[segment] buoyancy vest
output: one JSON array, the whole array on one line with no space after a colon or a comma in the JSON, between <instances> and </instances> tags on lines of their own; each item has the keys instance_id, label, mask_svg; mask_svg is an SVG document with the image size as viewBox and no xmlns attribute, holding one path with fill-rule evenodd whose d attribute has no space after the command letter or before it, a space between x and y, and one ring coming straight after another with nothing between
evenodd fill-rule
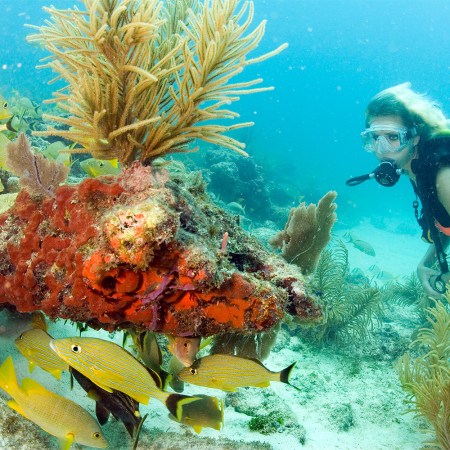
<instances>
[{"instance_id":1,"label":"buoyancy vest","mask_svg":"<svg viewBox=\"0 0 450 450\"><path fill-rule=\"evenodd\" d=\"M429 139L419 143L419 157L411 162L411 169L416 177L416 182L411 181L415 192L422 204L422 210L420 216L417 211L417 201L413 204L416 211L416 217L422 229L422 237L430 243L434 242L436 247L437 255L441 268L442 272L448 271L445 252L439 235L439 231L450 236L450 215L439 200L437 193L436 180L439 169L450 165L450 130L449 133L444 132Z\"/></svg>"}]
</instances>

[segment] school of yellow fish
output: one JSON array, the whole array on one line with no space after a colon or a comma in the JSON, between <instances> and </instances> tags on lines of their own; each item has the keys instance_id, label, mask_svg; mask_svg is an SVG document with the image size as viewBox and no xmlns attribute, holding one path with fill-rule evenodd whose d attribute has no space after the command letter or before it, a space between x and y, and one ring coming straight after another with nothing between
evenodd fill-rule
<instances>
[{"instance_id":1,"label":"school of yellow fish","mask_svg":"<svg viewBox=\"0 0 450 450\"><path fill-rule=\"evenodd\" d=\"M96 403L97 422L85 409L75 403L48 390L30 378L23 379L21 386L17 383L12 357L8 357L0 368L0 387L13 398L6 404L60 440L61 448L68 449L74 443L105 449L108 444L99 424L103 425L111 414L123 423L136 443L143 420L139 411L139 404L147 405L152 397L166 406L171 419L193 428L199 434L203 428L221 430L224 424L224 401L216 397L205 395L183 395L184 382L225 391L234 391L238 388L247 386L268 387L273 380L289 384L289 377L295 363L279 372L272 372L257 360L222 354L212 354L196 359L196 355L208 342L202 346L200 338L167 336L170 350L173 354L168 373L161 368L162 354L155 334L150 332L127 332L132 337L137 357L121 346L111 341L94 337L74 337L55 339L48 333L46 322L42 314L34 313L31 328L20 335L15 342L21 354L26 357L29 363L30 372L39 367L60 380L62 372L69 371ZM168 391L169 386L176 392Z\"/></svg>"}]
</instances>

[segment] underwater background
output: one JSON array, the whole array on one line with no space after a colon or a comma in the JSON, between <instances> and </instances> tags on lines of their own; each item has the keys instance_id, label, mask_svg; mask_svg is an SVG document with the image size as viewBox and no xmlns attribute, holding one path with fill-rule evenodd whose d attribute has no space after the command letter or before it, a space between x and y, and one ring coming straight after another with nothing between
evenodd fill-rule
<instances>
[{"instance_id":1,"label":"underwater background","mask_svg":"<svg viewBox=\"0 0 450 450\"><path fill-rule=\"evenodd\" d=\"M445 113L449 109L450 96L448 80L450 68L449 39L450 4L445 0L395 0L308 0L257 0L254 23L267 19L266 33L258 50L258 55L271 50L286 41L290 47L276 57L247 69L243 75L246 80L257 74L264 79L264 85L276 87L272 92L242 97L236 108L244 121L255 121L255 127L245 131L249 154L262 164L268 176L283 185L304 195L306 201L317 201L327 190L336 189L339 195L340 221L351 225L366 215L385 215L386 211L414 224L411 203L413 198L409 183L403 179L395 188L389 189L370 183L351 188L345 186L346 178L371 171L376 165L375 159L360 146L360 133L364 128L364 109L371 97L384 88L410 80L414 90L427 93L442 104ZM52 77L50 70L35 70L45 52L27 43L24 37L32 32L25 24L41 25L46 16L41 7L49 4L44 0L18 0L14 2L3 1L0 32L3 43L0 76L0 88L5 96L15 89L37 102L50 98L53 87L46 84ZM55 0L52 4L58 8L74 6L71 0Z\"/></svg>"},{"instance_id":2,"label":"underwater background","mask_svg":"<svg viewBox=\"0 0 450 450\"><path fill-rule=\"evenodd\" d=\"M272 0L256 0L254 25L267 19L266 33L254 56L270 51L286 41L290 46L280 54L245 70L241 79L264 78L263 86L273 86L275 90L243 97L233 106L243 121L255 121L254 127L236 132L234 136L248 144L246 149L268 187L268 202L278 208L253 214L250 196L258 197L259 191L237 192L226 198L229 187L208 169L216 160L208 155L209 147L201 143L198 154L177 155L191 170L202 169L215 199L223 206L233 203L240 211L243 226L266 244L268 231L282 228L289 209L302 201L317 203L328 190L337 190L338 219L333 230L333 238L346 240L350 232L376 249L376 258L348 244L348 268L344 257L336 257L336 263L345 272L358 267L381 289L385 281L403 282L413 271L426 246L422 243L411 205L414 197L409 181L402 179L394 188L385 188L372 181L353 188L345 185L347 178L370 172L377 164L375 158L361 149L360 134L364 127L364 109L371 97L382 89L409 81L414 89L438 100L446 113L450 112L449 74L450 70L450 3L445 0ZM233 439L241 449L248 440L249 448L344 449L421 449L430 429L423 419L404 414L407 410L394 366L395 360L407 350L413 333L426 322L414 301L401 300L373 322L378 324L369 344L358 347L358 342L320 346L313 345L314 338L294 326L283 326L267 365L279 370L300 357L292 383L303 391L295 397L300 406L292 407L293 390L282 386L227 396L224 435L230 442L220 441L221 433L208 429L199 436L166 419L161 407L147 424L153 435L144 431L138 448L193 448L230 448ZM18 0L11 2L1 1L0 33L2 44L0 67L0 92L6 99L18 92L38 103L50 98L56 86L47 84L52 77L51 71L35 69L47 52L26 42L25 37L32 32L25 24L41 26L48 15L41 8L52 4L58 9L82 4L67 0ZM0 338L14 340L17 330L26 329L28 323L17 317L0 316ZM254 417L259 408L273 412L274 423L256 423L251 430L244 416ZM32 433L30 441L16 448L57 448L56 444ZM129 449L128 435L117 434L109 423L106 434L117 439L109 448ZM88 331L88 335L119 339L102 332ZM62 328L53 330L56 336L65 336ZM344 282L354 285L358 276L356 272L353 279ZM295 412L285 410L283 405L290 405ZM226 149L231 159L239 158Z\"/></svg>"}]
</instances>

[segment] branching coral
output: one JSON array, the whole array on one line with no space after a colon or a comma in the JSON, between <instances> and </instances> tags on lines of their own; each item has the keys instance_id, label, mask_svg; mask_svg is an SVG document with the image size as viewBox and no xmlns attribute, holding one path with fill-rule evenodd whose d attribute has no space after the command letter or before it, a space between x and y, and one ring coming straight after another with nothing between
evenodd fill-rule
<instances>
[{"instance_id":1,"label":"branching coral","mask_svg":"<svg viewBox=\"0 0 450 450\"><path fill-rule=\"evenodd\" d=\"M35 27L40 33L29 36L29 41L43 44L52 54L48 62L40 67L49 67L59 74L55 80L62 78L68 82L67 87L54 93L54 100L61 108L69 113L69 117L49 116L45 118L68 125L69 130L57 130L53 128L38 134L59 136L78 142L82 148L74 151L90 152L95 157L101 159L119 158L121 164L128 165L137 158L145 163L168 153L186 151L188 143L197 138L244 153L244 144L222 133L253 124L248 122L231 125L213 124L210 120L238 118L238 113L224 108L242 95L272 89L253 87L263 80L229 82L247 66L271 57L284 49L286 44L271 52L252 59L247 57L258 45L264 34L265 22L261 22L253 31L247 33L253 18L253 2L245 2L241 9L237 10L239 0L169 0L165 2L154 0L83 0L87 10L44 8L52 16L46 26Z\"/></svg>"},{"instance_id":2,"label":"branching coral","mask_svg":"<svg viewBox=\"0 0 450 450\"><path fill-rule=\"evenodd\" d=\"M441 301L437 301L435 307L428 308L428 318L431 328L422 328L413 344L423 346L425 353L412 361L408 352L398 361L397 368L402 386L409 396L409 401L412 406L412 410L423 415L430 421L434 428L436 436L436 444L440 449L450 450L450 314L445 306Z\"/></svg>"},{"instance_id":3,"label":"branching coral","mask_svg":"<svg viewBox=\"0 0 450 450\"><path fill-rule=\"evenodd\" d=\"M276 248L280 248L282 252L282 256L290 263L296 264L301 269L303 274L309 274L313 272L317 265L321 253L330 239L331 228L336 220L336 216L335 211L338 206L334 203L337 193L333 191L329 191L325 196L320 199L317 206L313 204L307 206L304 201L297 207L291 209L285 229L281 231L270 240L270 244Z\"/></svg>"},{"instance_id":4,"label":"branching coral","mask_svg":"<svg viewBox=\"0 0 450 450\"><path fill-rule=\"evenodd\" d=\"M319 263L312 280L312 287L320 294L324 312L324 321L313 328L304 330L305 334L318 343L349 340L356 338L361 339L366 338L374 319L381 314L381 298L379 290L368 285L353 285L347 281L349 267L347 250L344 244L339 243L334 250L326 249L322 252Z\"/></svg>"}]
</instances>

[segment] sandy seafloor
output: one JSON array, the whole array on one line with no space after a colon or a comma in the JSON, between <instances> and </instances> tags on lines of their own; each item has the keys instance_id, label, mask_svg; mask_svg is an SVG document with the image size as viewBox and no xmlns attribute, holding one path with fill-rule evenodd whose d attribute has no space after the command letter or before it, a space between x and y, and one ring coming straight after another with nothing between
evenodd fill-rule
<instances>
[{"instance_id":1,"label":"sandy seafloor","mask_svg":"<svg viewBox=\"0 0 450 450\"><path fill-rule=\"evenodd\" d=\"M298 361L290 382L299 387L299 391L280 383L272 383L268 389L245 388L239 390L238 398L246 406L262 412L267 409L267 402L292 412L298 425L297 430L282 425L276 433L267 435L249 431L247 424L251 417L228 406L225 410L225 425L221 432L206 428L198 435L192 430L169 419L165 407L153 399L148 406L141 406L141 413L149 412L138 448L183 450L207 448L216 449L246 448L263 449L357 449L374 450L378 449L405 450L421 449L425 441L432 439L424 420L406 412L405 395L400 386L388 348L390 335L396 336L396 342L406 342L418 325L415 313L407 307L392 306L386 313L386 319L374 332L380 341L356 343L353 351L329 347L317 349L288 334L287 327L280 332L275 346L265 364L272 370L280 370L294 361ZM369 256L348 244L350 267L360 268L365 272L375 265L399 278L411 274L426 248L418 236L396 233L376 228L368 222L352 229L354 235L371 243L376 251L376 256ZM18 416L5 405L6 394L0 393L0 449L58 449L57 440ZM26 361L15 348L14 339L30 326L28 317L14 317L3 311L0 315L0 360L4 360L9 353L13 356L19 379L29 375ZM69 388L69 375L65 372L60 382L37 367L31 376L48 388L75 400L93 413L93 403L78 386L71 392ZM131 449L131 442L122 424L111 419L104 429L112 449ZM61 321L50 325L49 332L56 337L76 335L74 327ZM208 393L225 398L225 393L193 386L186 389L185 393ZM107 333L94 331L83 334L108 337ZM346 230L338 230L334 238L342 238ZM299 430L303 426L304 444L300 443ZM118 333L114 338L119 342L122 336ZM86 448L74 444L73 448Z\"/></svg>"}]
</instances>

